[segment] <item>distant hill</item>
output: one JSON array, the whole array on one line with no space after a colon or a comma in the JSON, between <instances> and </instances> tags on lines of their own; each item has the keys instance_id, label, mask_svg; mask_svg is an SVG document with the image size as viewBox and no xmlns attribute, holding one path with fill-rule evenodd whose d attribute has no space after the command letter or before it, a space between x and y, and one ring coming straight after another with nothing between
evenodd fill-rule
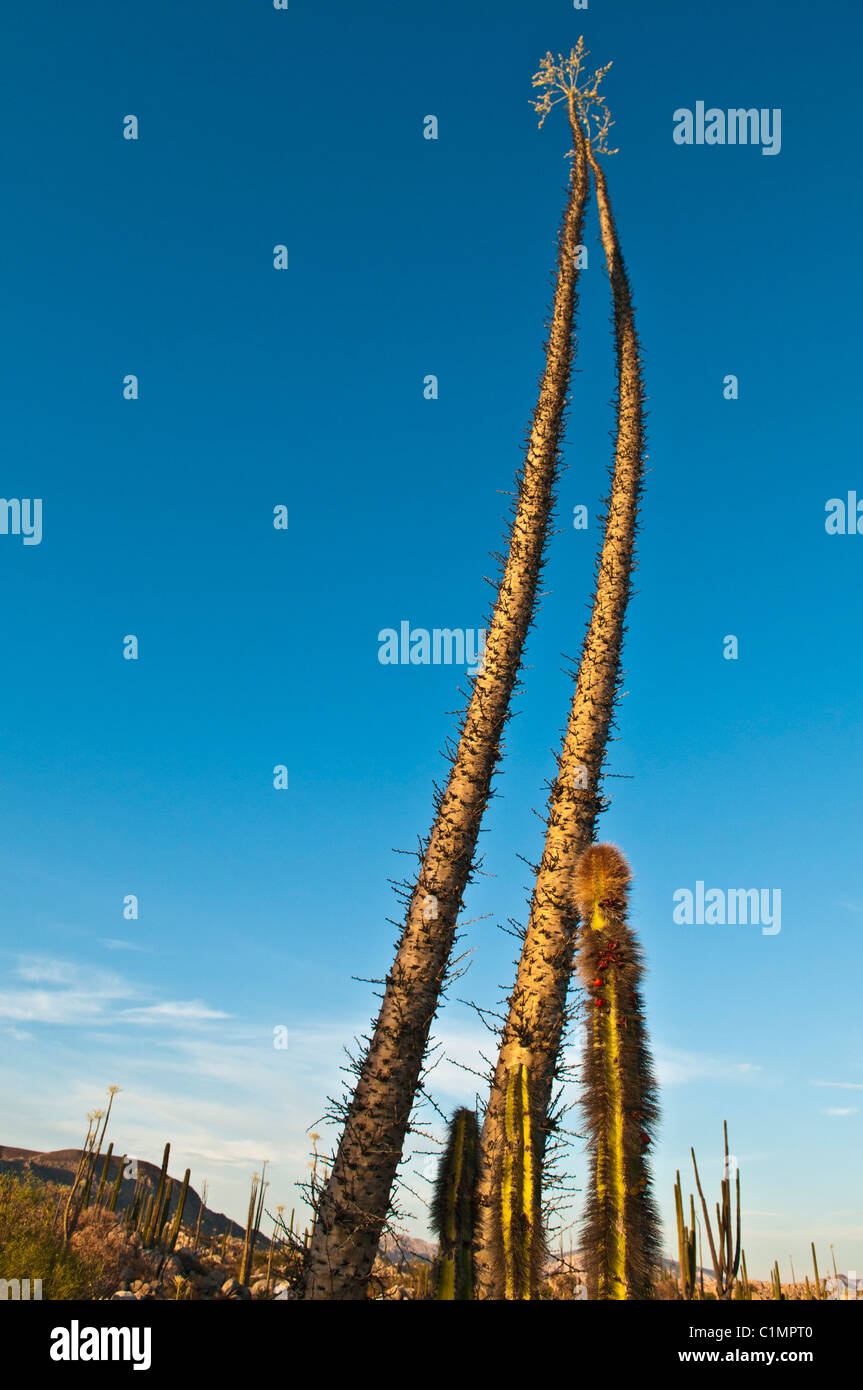
<instances>
[{"instance_id":1,"label":"distant hill","mask_svg":"<svg viewBox=\"0 0 863 1390\"><path fill-rule=\"evenodd\" d=\"M0 1145L0 1174L11 1173L24 1178L29 1172L37 1179L63 1186L71 1186L81 1155L81 1149L67 1149L45 1152ZM437 1252L437 1245L416 1238L403 1237L397 1242L386 1234L381 1241L380 1254L389 1262L397 1264L431 1261ZM245 1229L223 1214L205 1207L200 1229L205 1236L221 1237L227 1228L230 1238L244 1239ZM184 1208L183 1225L195 1228L201 1203L200 1196L190 1183ZM123 1179L115 1210L124 1211L132 1201L135 1185L133 1179ZM159 1184L160 1166L138 1159L138 1175L148 1177L154 1191ZM122 1157L112 1156L106 1180L106 1188L115 1181ZM170 1207L171 1212L175 1211L182 1179L169 1171L168 1175L174 1182ZM104 1154L96 1163L93 1182L94 1189L101 1177L104 1161ZM270 1241L260 1234L257 1248L266 1248Z\"/></svg>"},{"instance_id":2,"label":"distant hill","mask_svg":"<svg viewBox=\"0 0 863 1390\"><path fill-rule=\"evenodd\" d=\"M81 1149L70 1149L42 1152L0 1145L0 1174L11 1173L23 1178L29 1173L39 1180L63 1186L71 1186L81 1155ZM227 1228L229 1237L243 1239L246 1230L231 1219L206 1207L202 1216L201 1229L206 1236L221 1237ZM183 1222L186 1227L196 1225L202 1199L190 1184L184 1207ZM136 1182L130 1178L123 1178L115 1210L124 1211L132 1201ZM160 1166L139 1159L137 1163L139 1176L147 1178L155 1191L159 1184ZM105 1186L114 1183L123 1157L112 1155ZM182 1180L169 1171L168 1176L174 1180L170 1209L175 1212ZM105 1158L103 1154L97 1161L93 1181L94 1191L102 1173ZM259 1236L259 1248L269 1243L263 1236Z\"/></svg>"},{"instance_id":3,"label":"distant hill","mask_svg":"<svg viewBox=\"0 0 863 1390\"><path fill-rule=\"evenodd\" d=\"M383 1258L394 1264L415 1264L419 1262L430 1262L436 1257L438 1248L436 1244L417 1238L402 1236L397 1239L385 1233L380 1242L379 1253Z\"/></svg>"}]
</instances>

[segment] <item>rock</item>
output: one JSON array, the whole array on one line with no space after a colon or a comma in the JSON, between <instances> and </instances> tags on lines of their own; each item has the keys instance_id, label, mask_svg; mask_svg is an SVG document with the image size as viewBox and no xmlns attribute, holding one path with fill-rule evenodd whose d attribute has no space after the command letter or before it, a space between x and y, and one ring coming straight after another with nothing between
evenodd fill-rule
<instances>
[{"instance_id":1,"label":"rock","mask_svg":"<svg viewBox=\"0 0 863 1390\"><path fill-rule=\"evenodd\" d=\"M250 1292L252 1297L259 1297L266 1294L267 1290L267 1280L265 1279L260 1279L250 1286Z\"/></svg>"},{"instance_id":2,"label":"rock","mask_svg":"<svg viewBox=\"0 0 863 1390\"><path fill-rule=\"evenodd\" d=\"M226 1296L231 1296L236 1294L242 1287L237 1278L232 1276L221 1285L221 1293Z\"/></svg>"},{"instance_id":3,"label":"rock","mask_svg":"<svg viewBox=\"0 0 863 1390\"><path fill-rule=\"evenodd\" d=\"M112 1300L139 1301L138 1295L136 1293L126 1290L117 1290L112 1296Z\"/></svg>"},{"instance_id":4,"label":"rock","mask_svg":"<svg viewBox=\"0 0 863 1390\"><path fill-rule=\"evenodd\" d=\"M205 1273L204 1267L200 1260L192 1249L188 1247L182 1247L175 1250L174 1257L182 1267L182 1271L187 1273L192 1272L199 1274Z\"/></svg>"},{"instance_id":5,"label":"rock","mask_svg":"<svg viewBox=\"0 0 863 1390\"><path fill-rule=\"evenodd\" d=\"M286 1300L289 1298L289 1287L284 1281L279 1281L274 1284L272 1292L273 1299Z\"/></svg>"}]
</instances>

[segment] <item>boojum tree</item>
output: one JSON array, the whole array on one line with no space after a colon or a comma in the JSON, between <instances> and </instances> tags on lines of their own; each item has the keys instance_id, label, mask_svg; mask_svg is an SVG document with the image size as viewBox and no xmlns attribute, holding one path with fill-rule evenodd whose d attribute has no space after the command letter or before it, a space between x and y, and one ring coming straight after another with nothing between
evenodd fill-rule
<instances>
[{"instance_id":1,"label":"boojum tree","mask_svg":"<svg viewBox=\"0 0 863 1390\"><path fill-rule=\"evenodd\" d=\"M473 681L445 787L436 798L433 826L421 850L418 876L409 890L406 918L372 1035L356 1068L356 1083L351 1097L340 1107L343 1128L327 1182L316 1196L316 1214L307 1263L306 1299L363 1299L387 1213L426 1053L431 1026L444 988L464 892L471 878L480 825L489 797L527 634L532 623L551 518L573 354L573 330L580 245L589 183L586 142L580 129L573 127L573 163L559 239L555 290L543 372L511 514L507 549L487 630L484 661Z\"/></svg>"},{"instance_id":2,"label":"boojum tree","mask_svg":"<svg viewBox=\"0 0 863 1390\"><path fill-rule=\"evenodd\" d=\"M506 1080L514 1068L524 1064L531 1078L536 1117L535 1178L540 1187L552 1118L554 1084L568 1017L567 993L573 969L578 917L572 891L575 864L594 838L597 819L605 804L601 792L602 773L621 679L621 654L632 575L645 457L644 392L630 286L612 214L605 177L597 156L616 153L607 147L611 119L599 86L610 64L597 70L589 82L579 82L584 49L574 49L566 59L547 54L533 83L545 91L535 104L542 121L556 103L565 102L572 130L582 129L596 190L601 235L613 298L616 363L616 439L611 486L596 573L591 614L581 653L567 725L549 797L544 848L534 884L513 992L509 997L482 1132L478 1196L479 1212L475 1267L479 1297L505 1297L495 1257L495 1221L506 1148Z\"/></svg>"},{"instance_id":3,"label":"boojum tree","mask_svg":"<svg viewBox=\"0 0 863 1390\"><path fill-rule=\"evenodd\" d=\"M590 1179L582 1237L582 1247L589 1298L605 1300L639 1300L652 1296L652 1274L660 1255L659 1222L652 1193L648 1159L658 1112L656 1089L641 996L642 953L627 917L631 871L622 853L610 844L594 844L585 851L576 866L573 889L582 925L578 954L579 972L587 1000L584 1054L580 1079L582 1106L586 1118L590 1159Z\"/></svg>"}]
</instances>

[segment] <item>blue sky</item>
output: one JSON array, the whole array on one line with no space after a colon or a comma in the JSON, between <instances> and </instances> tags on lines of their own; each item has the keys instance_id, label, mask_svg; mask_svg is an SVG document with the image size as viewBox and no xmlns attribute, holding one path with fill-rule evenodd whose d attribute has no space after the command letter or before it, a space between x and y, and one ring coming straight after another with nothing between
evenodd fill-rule
<instances>
[{"instance_id":1,"label":"blue sky","mask_svg":"<svg viewBox=\"0 0 863 1390\"><path fill-rule=\"evenodd\" d=\"M368 1025L374 978L389 969L398 906L390 887L427 824L460 679L453 666L382 666L377 635L384 627L481 628L488 609L488 574L534 401L567 166L559 112L538 131L529 82L545 50L567 51L583 31L595 63L615 60L605 88L617 123L607 177L634 289L650 401L648 478L609 809L600 833L623 847L634 869L633 919L650 965L645 998L663 1092L655 1185L668 1222L674 1174L694 1144L711 1190L718 1183L723 1118L741 1166L749 1272L833 1242L840 1265L863 1270L859 1161L863 1107L860 645L855 622L863 537L826 535L825 503L859 489L857 68L861 23L856 5L613 3L382 4L150 3L127 12L97 0L83 11L52 2L5 16L2 67L2 495L43 500L42 544L0 534L2 644L0 1074L4 1143L43 1149L79 1143L87 1111L118 1083L111 1133L118 1148L157 1160L165 1140L217 1206L241 1217L251 1171L270 1158L271 1201L294 1205L325 1096L338 1088L343 1046ZM571 694L562 656L581 647L613 426L609 297L592 213L566 455L544 598L483 844L486 865L464 908L471 972L452 993L493 1008L512 982L513 941L497 925L524 914L545 789ZM674 111L706 106L782 109L782 149L674 144ZM782 930L674 923L673 893L696 886L781 890ZM480 1050L493 1051L472 1012L452 997L435 1028L446 1054L431 1087L442 1110L473 1099ZM423 1207L406 1195L409 1230L425 1233ZM577 1141L569 1164L577 1184L587 1172ZM572 530L575 505L589 506L590 529ZM139 660L122 659L125 635L139 637ZM138 375L139 400L122 399L126 374ZM288 245L288 271L273 269L274 245ZM726 374L739 376L739 400L723 399ZM272 528L276 505L289 507L288 531ZM288 790L273 789L274 765L289 768ZM127 114L139 117L138 141L122 138ZM422 397L428 373L439 376L439 400ZM723 659L725 635L739 637L738 660ZM428 113L439 117L439 139L422 139ZM127 894L140 900L138 921L122 917Z\"/></svg>"}]
</instances>

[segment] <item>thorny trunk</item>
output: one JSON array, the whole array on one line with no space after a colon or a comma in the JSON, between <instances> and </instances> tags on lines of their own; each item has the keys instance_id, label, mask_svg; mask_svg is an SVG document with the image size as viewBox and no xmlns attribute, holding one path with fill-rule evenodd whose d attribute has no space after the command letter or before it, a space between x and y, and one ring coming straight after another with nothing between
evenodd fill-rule
<instances>
[{"instance_id":1,"label":"thorny trunk","mask_svg":"<svg viewBox=\"0 0 863 1390\"><path fill-rule=\"evenodd\" d=\"M518 487L506 557L487 636L484 665L476 676L447 784L438 804L373 1035L361 1065L329 1180L318 1198L305 1287L306 1299L362 1300L386 1216L433 1020L446 974L464 891L470 878L481 820L486 806L526 636L532 621L549 525L573 352L577 248L580 243L589 182L586 143L580 131L574 133L574 153L567 205L558 241L557 276L545 366Z\"/></svg>"},{"instance_id":2,"label":"thorny trunk","mask_svg":"<svg viewBox=\"0 0 863 1390\"><path fill-rule=\"evenodd\" d=\"M572 897L572 875L579 856L594 838L597 817L602 808L600 781L620 678L620 658L631 579L644 458L643 388L629 283L617 239L604 176L589 143L586 152L594 175L602 239L613 293L617 376L617 435L612 486L589 626L583 647L566 733L550 795L545 845L532 896L531 907L483 1127L479 1184L479 1219L475 1267L480 1297L504 1297L493 1259L493 1232L504 1140L504 1115L507 1073L520 1064L526 1065L535 1088L536 1115L547 1117L537 1134L537 1164L540 1175L550 1126L548 1116L566 1018L566 996L572 970L577 919Z\"/></svg>"}]
</instances>

